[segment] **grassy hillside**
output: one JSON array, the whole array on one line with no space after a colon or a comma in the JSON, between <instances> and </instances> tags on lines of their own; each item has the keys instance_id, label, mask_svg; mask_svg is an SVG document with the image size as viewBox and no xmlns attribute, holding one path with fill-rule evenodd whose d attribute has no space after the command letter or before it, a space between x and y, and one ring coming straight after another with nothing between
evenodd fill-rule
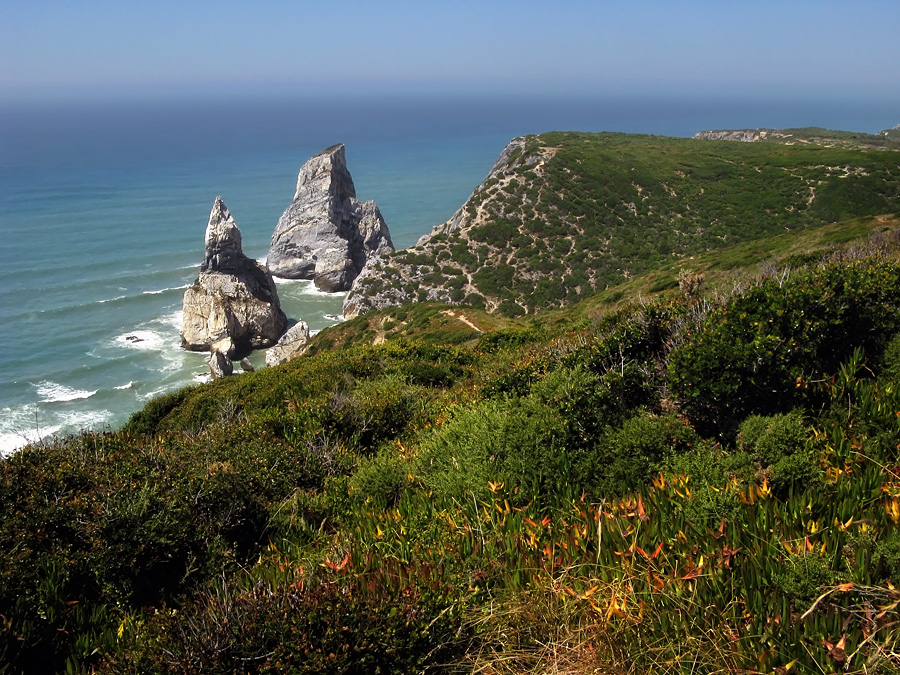
<instances>
[{"instance_id":1,"label":"grassy hillside","mask_svg":"<svg viewBox=\"0 0 900 675\"><path fill-rule=\"evenodd\" d=\"M454 306L425 305L383 312L377 325L345 324L318 336L314 354L281 366L179 391L152 401L119 432L82 435L25 449L0 461L0 671L133 673L558 672L652 673L893 672L899 664L900 548L900 270L898 238L890 223L865 221L821 231L809 251L777 236L760 245L766 265L737 275L754 250L737 248L694 258L706 280L644 295L652 276L632 280L613 301L598 296L565 309L514 319ZM833 247L829 243L874 229L867 238Z\"/></svg>"},{"instance_id":2,"label":"grassy hillside","mask_svg":"<svg viewBox=\"0 0 900 675\"><path fill-rule=\"evenodd\" d=\"M896 151L808 144L742 143L618 134L551 133L514 140L490 175L449 223L437 228L428 241L378 260L359 277L345 304L345 313L352 316L379 307L425 301L471 305L512 317L556 306L563 306L683 258L785 232L794 232L855 218L900 212L900 153Z\"/></svg>"},{"instance_id":3,"label":"grassy hillside","mask_svg":"<svg viewBox=\"0 0 900 675\"><path fill-rule=\"evenodd\" d=\"M682 293L681 287L691 280L700 285L706 295L726 294L756 275L772 270L813 264L832 257L839 247L851 241L854 250L871 246L873 242L900 227L900 216L878 216L841 222L794 232L788 232L692 256L672 257L651 271L634 277L627 282L607 289L563 309L544 308L536 320L533 316L510 317L478 307L468 306L451 307L435 302L417 302L402 306L373 310L323 331L310 341L310 353L341 347L382 343L386 340L411 339L432 344L465 344L477 340L482 333L506 327L537 325L545 328L559 322L591 320L615 310L653 299L663 299Z\"/></svg>"}]
</instances>

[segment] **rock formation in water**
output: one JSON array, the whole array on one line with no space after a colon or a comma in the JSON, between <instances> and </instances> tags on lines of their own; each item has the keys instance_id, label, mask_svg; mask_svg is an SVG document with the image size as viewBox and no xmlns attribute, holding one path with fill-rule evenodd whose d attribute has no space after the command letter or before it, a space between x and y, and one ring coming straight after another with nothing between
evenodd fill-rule
<instances>
[{"instance_id":1,"label":"rock formation in water","mask_svg":"<svg viewBox=\"0 0 900 675\"><path fill-rule=\"evenodd\" d=\"M303 321L299 321L284 334L275 345L266 351L265 360L267 367L275 366L290 360L305 353L310 335L310 331L308 325Z\"/></svg>"},{"instance_id":2,"label":"rock formation in water","mask_svg":"<svg viewBox=\"0 0 900 675\"><path fill-rule=\"evenodd\" d=\"M293 279L312 279L319 289L329 292L347 291L368 260L394 250L388 229L375 202L358 202L352 177L347 169L344 146L336 145L309 159L301 168L293 201L280 218L273 234L266 264L274 276Z\"/></svg>"},{"instance_id":3,"label":"rock formation in water","mask_svg":"<svg viewBox=\"0 0 900 675\"><path fill-rule=\"evenodd\" d=\"M205 257L198 279L185 293L183 304L182 346L189 350L221 352L229 359L253 349L268 347L276 343L286 329L287 319L281 308L272 276L266 268L243 254L239 229L221 198L217 197L211 212L205 236Z\"/></svg>"}]
</instances>

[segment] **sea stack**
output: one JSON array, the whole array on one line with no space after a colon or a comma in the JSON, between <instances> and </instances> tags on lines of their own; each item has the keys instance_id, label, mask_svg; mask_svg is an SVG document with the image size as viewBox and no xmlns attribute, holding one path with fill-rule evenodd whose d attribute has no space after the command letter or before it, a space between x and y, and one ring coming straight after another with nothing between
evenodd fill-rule
<instances>
[{"instance_id":1,"label":"sea stack","mask_svg":"<svg viewBox=\"0 0 900 675\"><path fill-rule=\"evenodd\" d=\"M211 212L205 236L205 256L199 276L192 286L185 292L183 304L182 346L190 350L222 352L229 358L239 357L253 349L269 347L277 342L287 327L287 319L281 308L272 276L266 268L243 254L241 246L241 233L221 197L217 197Z\"/></svg>"},{"instance_id":2,"label":"sea stack","mask_svg":"<svg viewBox=\"0 0 900 675\"><path fill-rule=\"evenodd\" d=\"M266 265L274 276L292 279L312 279L318 289L328 292L347 291L370 258L394 251L388 229L375 201L357 202L354 183L346 165L344 144L331 147L309 159L300 169L294 199L280 218L273 234Z\"/></svg>"}]
</instances>

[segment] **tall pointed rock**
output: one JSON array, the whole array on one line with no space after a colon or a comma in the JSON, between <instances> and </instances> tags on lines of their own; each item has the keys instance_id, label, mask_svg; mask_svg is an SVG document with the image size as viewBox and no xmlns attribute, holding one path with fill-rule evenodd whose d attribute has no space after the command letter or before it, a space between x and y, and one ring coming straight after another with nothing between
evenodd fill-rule
<instances>
[{"instance_id":1,"label":"tall pointed rock","mask_svg":"<svg viewBox=\"0 0 900 675\"><path fill-rule=\"evenodd\" d=\"M198 280L185 292L183 307L182 344L184 348L196 351L209 351L213 344L229 337L235 353L240 353L273 345L285 331L288 322L282 310L272 276L266 268L242 253L240 231L221 197L217 197L211 211L205 235L205 255Z\"/></svg>"},{"instance_id":2,"label":"tall pointed rock","mask_svg":"<svg viewBox=\"0 0 900 675\"><path fill-rule=\"evenodd\" d=\"M373 201L357 202L354 183L346 165L344 145L335 145L309 159L301 168L293 201L280 218L273 234L266 263L274 276L295 279L312 279L319 289L330 292L347 291L366 263L371 258L394 250L388 229L377 205Z\"/></svg>"}]
</instances>

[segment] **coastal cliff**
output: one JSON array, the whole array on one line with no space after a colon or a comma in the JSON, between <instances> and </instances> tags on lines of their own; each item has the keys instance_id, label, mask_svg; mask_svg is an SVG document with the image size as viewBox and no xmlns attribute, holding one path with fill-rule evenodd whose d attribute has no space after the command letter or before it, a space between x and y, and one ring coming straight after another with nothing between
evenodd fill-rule
<instances>
[{"instance_id":1,"label":"coastal cliff","mask_svg":"<svg viewBox=\"0 0 900 675\"><path fill-rule=\"evenodd\" d=\"M410 248L372 260L355 281L343 305L344 316L351 318L375 309L421 301L471 305L512 317L566 305L658 267L665 262L780 233L814 227L845 219L895 212L900 204L900 182L892 137L810 129L704 132L693 139L611 133L551 133L514 139L461 209ZM660 288L678 286L677 278L660 279ZM725 140L756 141L744 143L711 142Z\"/></svg>"},{"instance_id":2,"label":"coastal cliff","mask_svg":"<svg viewBox=\"0 0 900 675\"><path fill-rule=\"evenodd\" d=\"M347 168L344 145L334 145L311 158L300 169L294 198L279 220L273 233L267 263L272 275L292 279L312 279L318 289L330 292L347 291L368 260L395 250L388 229L375 201L357 202L353 180Z\"/></svg>"}]
</instances>

